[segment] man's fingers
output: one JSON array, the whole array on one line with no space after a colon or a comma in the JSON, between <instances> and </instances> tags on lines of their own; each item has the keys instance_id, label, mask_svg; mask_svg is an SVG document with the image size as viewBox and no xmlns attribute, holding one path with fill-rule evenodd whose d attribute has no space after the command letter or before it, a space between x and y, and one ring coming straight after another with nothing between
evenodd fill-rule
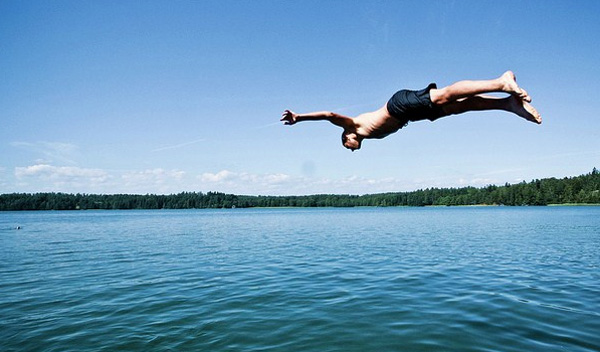
<instances>
[{"instance_id":1,"label":"man's fingers","mask_svg":"<svg viewBox=\"0 0 600 352\"><path fill-rule=\"evenodd\" d=\"M282 114L282 119L281 117L280 121L283 121L285 125L292 125L293 123L293 119L292 121L293 115L293 113L289 110L286 109Z\"/></svg>"}]
</instances>

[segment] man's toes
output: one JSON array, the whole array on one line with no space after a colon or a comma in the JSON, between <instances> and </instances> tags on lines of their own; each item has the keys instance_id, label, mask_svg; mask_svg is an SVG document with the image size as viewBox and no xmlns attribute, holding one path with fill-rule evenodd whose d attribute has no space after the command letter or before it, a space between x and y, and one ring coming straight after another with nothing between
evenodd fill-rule
<instances>
[{"instance_id":1,"label":"man's toes","mask_svg":"<svg viewBox=\"0 0 600 352\"><path fill-rule=\"evenodd\" d=\"M524 100L526 102L531 102L532 100L531 98L525 89L521 88L520 87L521 93L519 95L523 101Z\"/></svg>"}]
</instances>

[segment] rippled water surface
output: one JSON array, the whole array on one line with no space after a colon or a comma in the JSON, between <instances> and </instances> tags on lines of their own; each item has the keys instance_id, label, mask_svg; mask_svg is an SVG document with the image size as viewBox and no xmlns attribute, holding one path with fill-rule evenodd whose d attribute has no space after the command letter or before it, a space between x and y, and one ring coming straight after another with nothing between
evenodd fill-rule
<instances>
[{"instance_id":1,"label":"rippled water surface","mask_svg":"<svg viewBox=\"0 0 600 352\"><path fill-rule=\"evenodd\" d=\"M0 212L0 351L166 351L600 351L600 207L502 207L464 208L259 209L255 210L14 212Z\"/></svg>"}]
</instances>

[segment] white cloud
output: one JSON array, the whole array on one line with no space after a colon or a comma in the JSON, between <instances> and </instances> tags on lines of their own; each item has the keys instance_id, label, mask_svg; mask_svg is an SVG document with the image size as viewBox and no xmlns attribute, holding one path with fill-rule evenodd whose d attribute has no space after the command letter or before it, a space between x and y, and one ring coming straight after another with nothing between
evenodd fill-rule
<instances>
[{"instance_id":1,"label":"white cloud","mask_svg":"<svg viewBox=\"0 0 600 352\"><path fill-rule=\"evenodd\" d=\"M493 179L474 176L453 179L443 178L403 179L391 177L383 178L367 178L354 175L338 179L293 175L282 173L272 173L262 174L224 170L212 173L193 174L180 170L170 170L159 168L140 170L110 171L98 169L67 166L55 166L47 164L38 164L30 166L15 168L15 180L12 185L5 179L2 188L4 192L38 192L45 191L75 193L98 193L169 194L187 191L205 192L213 191L243 195L298 195L321 194L362 194L410 191L422 188L443 187L485 186L489 184L498 184Z\"/></svg>"},{"instance_id":2,"label":"white cloud","mask_svg":"<svg viewBox=\"0 0 600 352\"><path fill-rule=\"evenodd\" d=\"M103 182L108 178L108 174L105 171L97 169L88 169L76 167L58 167L44 164L35 165L26 167L15 167L15 174L17 178L30 177L35 177L46 178L56 180L63 180L86 179Z\"/></svg>"},{"instance_id":3,"label":"white cloud","mask_svg":"<svg viewBox=\"0 0 600 352\"><path fill-rule=\"evenodd\" d=\"M159 168L151 169L139 171L130 171L126 172L120 176L121 184L117 188L122 189L121 193L176 193L189 190L190 185L186 184L185 179L186 174L184 171L176 170L166 170Z\"/></svg>"},{"instance_id":4,"label":"white cloud","mask_svg":"<svg viewBox=\"0 0 600 352\"><path fill-rule=\"evenodd\" d=\"M283 195L298 195L331 193L342 194L360 194L399 191L406 188L406 182L395 178L373 179L352 176L341 179L333 179L296 176L280 173L266 174L238 173L226 170L215 173L205 173L197 177L202 183L201 188L225 193L244 194Z\"/></svg>"},{"instance_id":5,"label":"white cloud","mask_svg":"<svg viewBox=\"0 0 600 352\"><path fill-rule=\"evenodd\" d=\"M214 174L212 173L204 173L201 175L199 177L202 182L212 183L216 183L225 181L229 178L234 177L235 173L233 173L227 170L223 170L219 172Z\"/></svg>"},{"instance_id":6,"label":"white cloud","mask_svg":"<svg viewBox=\"0 0 600 352\"><path fill-rule=\"evenodd\" d=\"M7 176L7 170L5 167L1 167L0 165L0 192L8 187Z\"/></svg>"},{"instance_id":7,"label":"white cloud","mask_svg":"<svg viewBox=\"0 0 600 352\"><path fill-rule=\"evenodd\" d=\"M185 180L185 172L178 170L165 170L160 168L138 171L109 171L98 169L84 168L68 166L55 166L47 164L38 164L25 167L16 167L14 172L16 183L14 192L38 192L45 191L75 193L175 193L192 189L191 184Z\"/></svg>"},{"instance_id":8,"label":"white cloud","mask_svg":"<svg viewBox=\"0 0 600 352\"><path fill-rule=\"evenodd\" d=\"M33 191L50 191L73 192L88 192L99 189L110 181L111 175L105 171L98 169L93 169L65 166L54 166L46 164L38 164L30 166L15 168L15 176L19 185Z\"/></svg>"},{"instance_id":9,"label":"white cloud","mask_svg":"<svg viewBox=\"0 0 600 352\"><path fill-rule=\"evenodd\" d=\"M234 172L227 170L223 170L216 173L204 173L198 176L200 182L203 189L215 191L220 191L225 193L246 194L290 194L289 189L298 182L302 182L303 178L280 173L268 174L255 174L244 172Z\"/></svg>"}]
</instances>

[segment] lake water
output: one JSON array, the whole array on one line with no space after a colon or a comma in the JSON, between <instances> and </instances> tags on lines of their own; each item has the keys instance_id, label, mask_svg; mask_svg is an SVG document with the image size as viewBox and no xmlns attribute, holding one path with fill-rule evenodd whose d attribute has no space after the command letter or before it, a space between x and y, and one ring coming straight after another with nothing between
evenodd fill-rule
<instances>
[{"instance_id":1,"label":"lake water","mask_svg":"<svg viewBox=\"0 0 600 352\"><path fill-rule=\"evenodd\" d=\"M600 351L600 207L518 207L294 209L142 211L0 212L0 351L454 351Z\"/></svg>"}]
</instances>

